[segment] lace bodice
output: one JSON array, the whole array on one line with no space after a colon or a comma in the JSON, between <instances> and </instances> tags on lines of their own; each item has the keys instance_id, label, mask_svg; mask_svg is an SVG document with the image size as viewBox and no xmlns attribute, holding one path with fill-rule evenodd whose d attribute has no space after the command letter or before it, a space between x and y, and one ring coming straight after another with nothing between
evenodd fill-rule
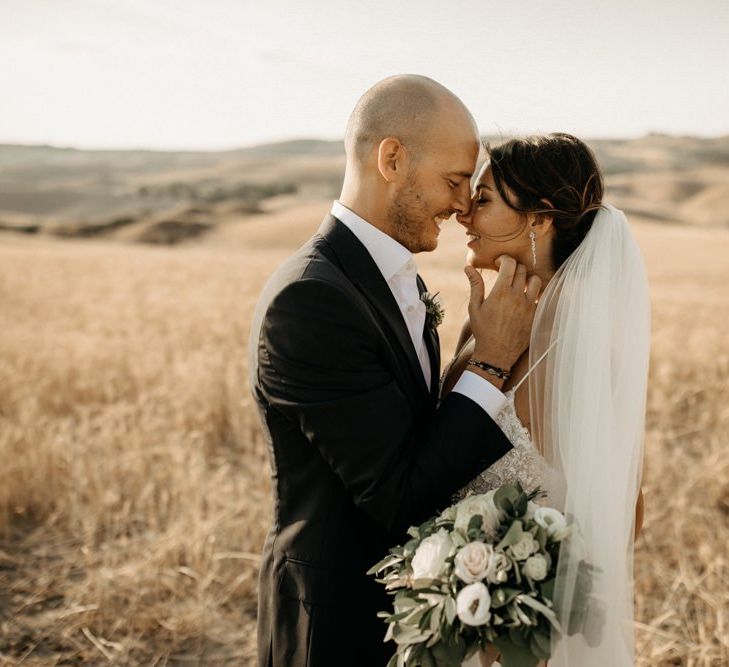
<instances>
[{"instance_id":1,"label":"lace bodice","mask_svg":"<svg viewBox=\"0 0 729 667\"><path fill-rule=\"evenodd\" d=\"M542 460L533 443L529 432L524 426L517 415L514 400L517 387L505 393L506 403L495 419L496 422L513 445L513 449L491 466L485 470L455 495L454 500L459 501L471 493L483 493L507 483L512 483L518 480L527 493L542 484Z\"/></svg>"}]
</instances>

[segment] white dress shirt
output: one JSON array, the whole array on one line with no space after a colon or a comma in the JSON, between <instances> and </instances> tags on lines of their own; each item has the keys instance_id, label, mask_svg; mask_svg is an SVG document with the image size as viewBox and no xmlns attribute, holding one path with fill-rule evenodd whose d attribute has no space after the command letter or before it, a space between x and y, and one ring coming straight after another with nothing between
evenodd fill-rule
<instances>
[{"instance_id":1,"label":"white dress shirt","mask_svg":"<svg viewBox=\"0 0 729 667\"><path fill-rule=\"evenodd\" d=\"M400 309L409 332L422 369L427 386L430 387L431 379L430 361L423 335L426 316L426 306L420 299L417 283L417 268L412 253L391 237L369 223L339 202L335 200L330 213L348 227L364 246L381 272L391 291ZM452 390L466 396L475 402L493 418L500 412L506 401L504 394L488 381L473 372L465 371Z\"/></svg>"}]
</instances>

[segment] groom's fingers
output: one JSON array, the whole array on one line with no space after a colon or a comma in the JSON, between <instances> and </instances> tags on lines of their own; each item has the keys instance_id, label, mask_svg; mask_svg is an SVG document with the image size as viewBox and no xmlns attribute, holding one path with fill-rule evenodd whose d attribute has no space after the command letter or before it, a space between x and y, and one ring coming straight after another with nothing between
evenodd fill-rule
<instances>
[{"instance_id":1,"label":"groom's fingers","mask_svg":"<svg viewBox=\"0 0 729 667\"><path fill-rule=\"evenodd\" d=\"M527 282L525 295L528 303L531 304L536 303L538 298L541 287L542 282L540 278L536 275L532 275Z\"/></svg>"},{"instance_id":2,"label":"groom's fingers","mask_svg":"<svg viewBox=\"0 0 729 667\"><path fill-rule=\"evenodd\" d=\"M514 279L512 285L517 294L523 294L526 286L526 277L527 273L526 266L522 264L518 264L516 268Z\"/></svg>"},{"instance_id":3,"label":"groom's fingers","mask_svg":"<svg viewBox=\"0 0 729 667\"><path fill-rule=\"evenodd\" d=\"M502 255L496 259L495 263L498 268L498 273L496 281L493 288L496 289L507 287L511 287L517 267L517 263L515 259L507 255Z\"/></svg>"},{"instance_id":4,"label":"groom's fingers","mask_svg":"<svg viewBox=\"0 0 729 667\"><path fill-rule=\"evenodd\" d=\"M484 300L485 289L482 277L478 271L470 266L466 266L464 270L469 280L471 292L470 293L470 307L476 308L480 307Z\"/></svg>"}]
</instances>

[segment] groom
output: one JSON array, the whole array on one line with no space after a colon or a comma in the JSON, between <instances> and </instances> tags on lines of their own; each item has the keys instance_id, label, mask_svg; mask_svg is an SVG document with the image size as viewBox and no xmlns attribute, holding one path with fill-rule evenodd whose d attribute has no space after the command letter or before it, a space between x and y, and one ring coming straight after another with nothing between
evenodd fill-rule
<instances>
[{"instance_id":1,"label":"groom","mask_svg":"<svg viewBox=\"0 0 729 667\"><path fill-rule=\"evenodd\" d=\"M274 274L263 290L253 321L250 346L250 380L269 446L274 492L273 523L264 546L259 585L258 646L260 667L384 667L395 648L383 642L385 625L375 614L391 607L391 599L365 571L405 537L405 529L448 505L452 494L509 451L511 445L492 419L503 404L502 380L483 369L472 366L438 406L439 340L420 296L425 290L412 254L435 249L441 223L454 214L466 214L470 206L470 180L480 150L475 121L456 95L428 78L410 75L387 78L365 93L350 116L345 139L347 162L342 193L316 234ZM504 257L496 284L486 301L481 277L470 268L471 294L469 312L476 343L473 359L499 369L509 369L527 345L539 282L525 283L525 268Z\"/></svg>"}]
</instances>

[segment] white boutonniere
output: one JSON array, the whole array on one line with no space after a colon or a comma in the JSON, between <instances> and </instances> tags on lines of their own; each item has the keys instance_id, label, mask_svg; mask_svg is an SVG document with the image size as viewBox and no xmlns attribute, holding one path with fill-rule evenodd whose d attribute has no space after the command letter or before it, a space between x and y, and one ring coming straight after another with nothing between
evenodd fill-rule
<instances>
[{"instance_id":1,"label":"white boutonniere","mask_svg":"<svg viewBox=\"0 0 729 667\"><path fill-rule=\"evenodd\" d=\"M439 327L443 320L445 315L445 312L438 298L439 293L433 294L427 291L420 294L420 300L425 304L426 310L426 317L428 324L431 328L435 328Z\"/></svg>"}]
</instances>

